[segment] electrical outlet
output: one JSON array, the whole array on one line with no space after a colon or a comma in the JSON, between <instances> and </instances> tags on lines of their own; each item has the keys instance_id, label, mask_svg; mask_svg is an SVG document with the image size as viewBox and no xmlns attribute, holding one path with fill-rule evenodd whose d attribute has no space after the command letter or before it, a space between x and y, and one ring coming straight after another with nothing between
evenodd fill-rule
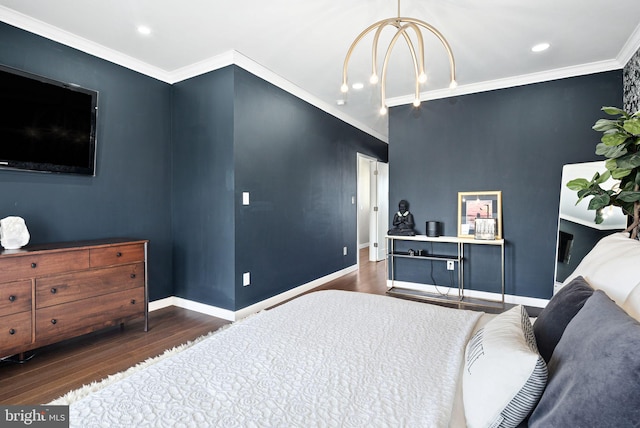
<instances>
[{"instance_id":1,"label":"electrical outlet","mask_svg":"<svg viewBox=\"0 0 640 428\"><path fill-rule=\"evenodd\" d=\"M454 261L452 260L448 260L447 263L447 270L454 270Z\"/></svg>"},{"instance_id":2,"label":"electrical outlet","mask_svg":"<svg viewBox=\"0 0 640 428\"><path fill-rule=\"evenodd\" d=\"M347 247L345 247L347 246L343 247L343 255L346 256L347 254Z\"/></svg>"},{"instance_id":3,"label":"electrical outlet","mask_svg":"<svg viewBox=\"0 0 640 428\"><path fill-rule=\"evenodd\" d=\"M249 286L251 282L250 276L250 272L246 272L244 273L243 274L243 286Z\"/></svg>"}]
</instances>

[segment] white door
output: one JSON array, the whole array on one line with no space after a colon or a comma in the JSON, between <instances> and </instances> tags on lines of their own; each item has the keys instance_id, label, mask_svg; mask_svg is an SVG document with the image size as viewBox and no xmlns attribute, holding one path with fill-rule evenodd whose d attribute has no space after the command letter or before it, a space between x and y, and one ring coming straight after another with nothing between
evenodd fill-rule
<instances>
[{"instance_id":1,"label":"white door","mask_svg":"<svg viewBox=\"0 0 640 428\"><path fill-rule=\"evenodd\" d=\"M380 261L386 259L386 246L385 237L389 227L388 214L389 210L388 199L388 181L389 177L388 172L388 164L380 162L374 161L371 164L371 209L369 258L370 261Z\"/></svg>"}]
</instances>

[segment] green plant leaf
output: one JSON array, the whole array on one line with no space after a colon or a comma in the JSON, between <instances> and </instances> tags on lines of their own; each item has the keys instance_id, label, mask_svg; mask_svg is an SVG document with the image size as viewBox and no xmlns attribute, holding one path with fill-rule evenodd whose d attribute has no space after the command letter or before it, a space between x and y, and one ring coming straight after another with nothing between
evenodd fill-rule
<instances>
[{"instance_id":1,"label":"green plant leaf","mask_svg":"<svg viewBox=\"0 0 640 428\"><path fill-rule=\"evenodd\" d=\"M640 153L631 153L617 159L616 163L618 168L627 169L632 169L636 168L640 166Z\"/></svg>"},{"instance_id":2,"label":"green plant leaf","mask_svg":"<svg viewBox=\"0 0 640 428\"><path fill-rule=\"evenodd\" d=\"M624 192L620 192L617 196L617 200L618 199L624 202L633 202L640 201L640 191L622 191Z\"/></svg>"},{"instance_id":3,"label":"green plant leaf","mask_svg":"<svg viewBox=\"0 0 640 428\"><path fill-rule=\"evenodd\" d=\"M611 171L611 174L614 179L621 179L629 175L633 171L629 169L624 169L618 168L616 169Z\"/></svg>"},{"instance_id":4,"label":"green plant leaf","mask_svg":"<svg viewBox=\"0 0 640 428\"><path fill-rule=\"evenodd\" d=\"M619 108L615 107L607 106L603 106L601 110L605 112L606 114L611 115L622 115L628 118L628 114L623 110Z\"/></svg>"},{"instance_id":5,"label":"green plant leaf","mask_svg":"<svg viewBox=\"0 0 640 428\"><path fill-rule=\"evenodd\" d=\"M593 180L595 184L601 184L605 182L611 178L611 172L608 170L603 173L604 174L599 174L597 178L594 177L594 180Z\"/></svg>"},{"instance_id":6,"label":"green plant leaf","mask_svg":"<svg viewBox=\"0 0 640 428\"><path fill-rule=\"evenodd\" d=\"M596 131L600 131L603 132L609 130L618 128L619 125L617 120L601 119L599 119L594 125L592 128Z\"/></svg>"},{"instance_id":7,"label":"green plant leaf","mask_svg":"<svg viewBox=\"0 0 640 428\"><path fill-rule=\"evenodd\" d=\"M568 182L566 185L569 189L575 191L579 191L585 189L589 187L589 181L583 178L578 178Z\"/></svg>"},{"instance_id":8,"label":"green plant leaf","mask_svg":"<svg viewBox=\"0 0 640 428\"><path fill-rule=\"evenodd\" d=\"M640 134L640 119L636 118L631 118L633 119L625 120L623 126L624 130L634 135L636 135Z\"/></svg>"},{"instance_id":9,"label":"green plant leaf","mask_svg":"<svg viewBox=\"0 0 640 428\"><path fill-rule=\"evenodd\" d=\"M634 191L634 189L635 183L631 180L625 180L624 184L621 180L620 185L620 191Z\"/></svg>"},{"instance_id":10,"label":"green plant leaf","mask_svg":"<svg viewBox=\"0 0 640 428\"><path fill-rule=\"evenodd\" d=\"M606 169L612 172L613 171L617 169L617 160L615 159L607 159L609 160L605 161L605 165Z\"/></svg>"},{"instance_id":11,"label":"green plant leaf","mask_svg":"<svg viewBox=\"0 0 640 428\"><path fill-rule=\"evenodd\" d=\"M588 187L581 190L579 190L577 194L580 200L585 197L591 195L595 195L599 193L599 192L595 190L590 187Z\"/></svg>"},{"instance_id":12,"label":"green plant leaf","mask_svg":"<svg viewBox=\"0 0 640 428\"><path fill-rule=\"evenodd\" d=\"M606 145L602 143L598 143L596 146L596 154L599 155L604 156L608 158L617 158L624 155L628 152L626 145L619 145L611 147Z\"/></svg>"},{"instance_id":13,"label":"green plant leaf","mask_svg":"<svg viewBox=\"0 0 640 428\"><path fill-rule=\"evenodd\" d=\"M592 198L589 203L588 208L590 210L597 210L602 208L608 206L610 201L610 197L609 194L605 193L603 194L597 195Z\"/></svg>"},{"instance_id":14,"label":"green plant leaf","mask_svg":"<svg viewBox=\"0 0 640 428\"><path fill-rule=\"evenodd\" d=\"M627 133L618 131L612 132L608 131L602 136L601 141L604 144L608 146L616 146L624 143L628 137Z\"/></svg>"},{"instance_id":15,"label":"green plant leaf","mask_svg":"<svg viewBox=\"0 0 640 428\"><path fill-rule=\"evenodd\" d=\"M596 212L595 218L595 222L596 224L600 224L602 223L604 219L602 213L602 209L597 209Z\"/></svg>"}]
</instances>

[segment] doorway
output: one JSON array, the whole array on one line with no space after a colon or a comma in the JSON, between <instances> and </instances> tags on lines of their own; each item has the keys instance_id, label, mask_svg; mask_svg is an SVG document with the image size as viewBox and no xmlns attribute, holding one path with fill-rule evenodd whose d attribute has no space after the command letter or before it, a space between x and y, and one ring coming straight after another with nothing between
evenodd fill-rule
<instances>
[{"instance_id":1,"label":"doorway","mask_svg":"<svg viewBox=\"0 0 640 428\"><path fill-rule=\"evenodd\" d=\"M358 153L357 160L357 228L358 267L360 265L360 255L366 255L370 261L380 261L386 258L384 237L388 228L388 214L389 210L388 199L388 164L371 157Z\"/></svg>"}]
</instances>

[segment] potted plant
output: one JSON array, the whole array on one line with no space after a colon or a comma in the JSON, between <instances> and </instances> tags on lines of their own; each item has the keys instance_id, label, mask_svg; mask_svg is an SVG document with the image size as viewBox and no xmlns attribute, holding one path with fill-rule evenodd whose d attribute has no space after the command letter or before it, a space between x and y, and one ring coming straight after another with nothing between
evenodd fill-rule
<instances>
[{"instance_id":1,"label":"potted plant","mask_svg":"<svg viewBox=\"0 0 640 428\"><path fill-rule=\"evenodd\" d=\"M571 180L567 185L570 189L578 192L578 203L587 196L593 196L588 205L588 209L595 210L595 223L600 224L603 220L602 209L611 205L621 207L624 213L631 217L631 222L625 231L630 233L631 239L638 239L640 226L640 111L633 114L628 113L616 107L602 107L603 112L611 116L618 116L614 119L599 119L592 128L597 131L603 132L601 142L596 145L596 154L606 157L606 171L602 174L596 173L590 181L583 178ZM611 189L603 189L600 185L610 179L618 180Z\"/></svg>"}]
</instances>

